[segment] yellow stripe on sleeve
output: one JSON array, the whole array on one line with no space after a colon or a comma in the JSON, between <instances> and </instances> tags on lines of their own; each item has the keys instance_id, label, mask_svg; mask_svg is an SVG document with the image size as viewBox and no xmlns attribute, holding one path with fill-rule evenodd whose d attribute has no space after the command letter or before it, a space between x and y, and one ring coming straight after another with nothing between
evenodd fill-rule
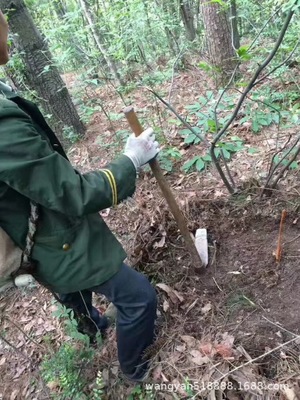
<instances>
[{"instance_id":1,"label":"yellow stripe on sleeve","mask_svg":"<svg viewBox=\"0 0 300 400\"><path fill-rule=\"evenodd\" d=\"M115 197L115 207L118 203L118 195L116 182L114 177L111 171L109 170L104 170L110 175L114 190L115 195L114 199Z\"/></svg>"},{"instance_id":2,"label":"yellow stripe on sleeve","mask_svg":"<svg viewBox=\"0 0 300 400\"><path fill-rule=\"evenodd\" d=\"M108 170L106 170L102 169L101 172L103 172L107 178L108 181L110 185L112 194L112 204L114 207L117 203L116 202L115 187L113 182L111 178L111 176L108 172Z\"/></svg>"}]
</instances>

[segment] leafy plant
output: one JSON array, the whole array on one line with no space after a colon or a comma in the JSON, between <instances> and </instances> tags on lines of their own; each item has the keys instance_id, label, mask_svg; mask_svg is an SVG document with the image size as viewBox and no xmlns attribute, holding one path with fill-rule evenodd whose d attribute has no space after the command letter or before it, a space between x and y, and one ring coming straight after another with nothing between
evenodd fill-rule
<instances>
[{"instance_id":1,"label":"leafy plant","mask_svg":"<svg viewBox=\"0 0 300 400\"><path fill-rule=\"evenodd\" d=\"M43 378L49 386L55 387L58 389L58 393L53 393L53 398L61 400L64 399L66 400L70 398L77 399L82 399L82 391L87 383L80 373L82 364L92 361L94 354L94 350L85 348L86 347L81 348L70 343L64 343L52 357L46 356L41 365L41 373Z\"/></svg>"},{"instance_id":2,"label":"leafy plant","mask_svg":"<svg viewBox=\"0 0 300 400\"><path fill-rule=\"evenodd\" d=\"M173 166L174 162L180 160L182 156L180 152L176 147L172 147L172 148L163 149L159 154L159 160L161 168L168 172L170 172L173 170Z\"/></svg>"},{"instance_id":3,"label":"leafy plant","mask_svg":"<svg viewBox=\"0 0 300 400\"><path fill-rule=\"evenodd\" d=\"M78 134L75 132L74 131L71 127L65 126L63 129L63 137L72 143L76 143L80 138Z\"/></svg>"},{"instance_id":4,"label":"leafy plant","mask_svg":"<svg viewBox=\"0 0 300 400\"><path fill-rule=\"evenodd\" d=\"M230 160L233 154L239 151L244 150L244 145L243 140L236 136L231 136L231 142L220 142L215 150L215 154L218 159L222 155L226 160ZM208 153L202 156L196 156L189 160L183 165L182 169L187 173L194 169L199 172L203 171L211 164L212 160L211 155Z\"/></svg>"},{"instance_id":5,"label":"leafy plant","mask_svg":"<svg viewBox=\"0 0 300 400\"><path fill-rule=\"evenodd\" d=\"M128 400L153 400L155 399L153 391L148 389L144 389L141 385L136 385L131 392L127 399Z\"/></svg>"}]
</instances>

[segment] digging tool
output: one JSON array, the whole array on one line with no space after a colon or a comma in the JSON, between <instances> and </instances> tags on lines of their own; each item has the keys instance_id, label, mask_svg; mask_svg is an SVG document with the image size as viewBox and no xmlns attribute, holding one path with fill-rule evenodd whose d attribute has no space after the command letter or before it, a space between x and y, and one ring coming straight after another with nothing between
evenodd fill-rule
<instances>
[{"instance_id":1,"label":"digging tool","mask_svg":"<svg viewBox=\"0 0 300 400\"><path fill-rule=\"evenodd\" d=\"M149 164L152 171L174 217L177 223L179 229L185 241L187 249L190 254L192 261L194 267L199 269L203 266L202 262L197 250L193 239L188 229L187 224L185 218L178 205L167 181L158 163L157 159L153 159ZM128 106L123 110L130 127L133 132L135 136L139 136L144 130L141 125L136 115L132 106Z\"/></svg>"}]
</instances>

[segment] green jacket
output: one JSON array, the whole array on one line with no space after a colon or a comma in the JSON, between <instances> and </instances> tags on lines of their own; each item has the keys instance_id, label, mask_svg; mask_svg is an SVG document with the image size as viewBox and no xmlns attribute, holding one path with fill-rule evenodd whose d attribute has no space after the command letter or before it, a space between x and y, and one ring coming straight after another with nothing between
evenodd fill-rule
<instances>
[{"instance_id":1,"label":"green jacket","mask_svg":"<svg viewBox=\"0 0 300 400\"><path fill-rule=\"evenodd\" d=\"M129 158L124 155L111 163L103 170L82 174L73 169L57 139L34 104L4 89L0 83L0 167L0 225L20 247L24 249L27 230L27 221L29 214L29 198L38 203L40 207L40 217L32 257L37 263L37 278L58 293L67 293L85 289L102 283L109 279L117 272L126 256L122 247L99 215L99 211L117 204L134 193L136 176L135 167Z\"/></svg>"}]
</instances>

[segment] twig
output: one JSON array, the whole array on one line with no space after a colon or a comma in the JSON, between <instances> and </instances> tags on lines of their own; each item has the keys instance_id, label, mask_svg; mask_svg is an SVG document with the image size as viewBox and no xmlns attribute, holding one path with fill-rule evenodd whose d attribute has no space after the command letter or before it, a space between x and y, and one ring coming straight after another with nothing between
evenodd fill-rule
<instances>
[{"instance_id":1,"label":"twig","mask_svg":"<svg viewBox=\"0 0 300 400\"><path fill-rule=\"evenodd\" d=\"M280 163L275 164L274 162L276 155L277 155L286 149L286 148L290 141L292 136L290 134L289 137L285 144L279 150L273 154L270 165L268 176L266 182L265 187L268 187L270 181L273 175L276 170L280 165ZM263 196L263 191L262 194ZM273 165L273 169L272 167Z\"/></svg>"},{"instance_id":2,"label":"twig","mask_svg":"<svg viewBox=\"0 0 300 400\"><path fill-rule=\"evenodd\" d=\"M170 110L182 123L184 125L197 137L206 144L209 145L210 145L209 141L202 135L201 135L195 131L191 125L182 117L181 117L175 109L166 101L151 88L147 87L145 87L147 90L154 94L155 98L156 97Z\"/></svg>"},{"instance_id":3,"label":"twig","mask_svg":"<svg viewBox=\"0 0 300 400\"><path fill-rule=\"evenodd\" d=\"M297 236L289 241L285 242L284 241L284 245L289 244L295 241L300 238L300 235L297 235Z\"/></svg>"},{"instance_id":4,"label":"twig","mask_svg":"<svg viewBox=\"0 0 300 400\"><path fill-rule=\"evenodd\" d=\"M235 368L224 374L223 374L218 378L213 381L213 384L219 382L233 373L249 365L254 363L259 360L262 359L276 351L282 349L283 347L288 345L300 339L300 336L296 335L294 338L284 343L279 345L272 349L257 357L252 359L245 363ZM191 399L197 399L197 396L201 394L205 389L202 389L194 395Z\"/></svg>"},{"instance_id":5,"label":"twig","mask_svg":"<svg viewBox=\"0 0 300 400\"><path fill-rule=\"evenodd\" d=\"M274 17L277 13L278 14L281 9L282 9L283 5L281 7L274 12L266 22L260 30L249 47L248 50L249 51L253 46L258 38L264 30L269 23Z\"/></svg>"},{"instance_id":6,"label":"twig","mask_svg":"<svg viewBox=\"0 0 300 400\"><path fill-rule=\"evenodd\" d=\"M33 339L20 327L13 321L5 315L4 318L5 319L10 323L16 327L16 329L17 329L30 341L37 346L41 348L43 348L43 346L41 345Z\"/></svg>"},{"instance_id":7,"label":"twig","mask_svg":"<svg viewBox=\"0 0 300 400\"><path fill-rule=\"evenodd\" d=\"M15 351L28 361L29 361L32 366L32 362L31 359L16 347L5 338L4 338L2 334L0 332L0 339L13 349Z\"/></svg>"},{"instance_id":8,"label":"twig","mask_svg":"<svg viewBox=\"0 0 300 400\"><path fill-rule=\"evenodd\" d=\"M210 151L212 159L217 169L220 176L229 192L233 195L234 191L224 173L220 164L219 160L215 154L215 149L216 145L221 138L226 132L229 127L235 119L247 95L251 90L253 88L254 84L261 73L267 66L271 62L278 50L282 42L291 20L294 14L293 8L291 9L288 14L284 23L281 31L273 49L269 55L263 63L259 66L254 75L245 89L240 98L233 112L231 117L216 136L212 142Z\"/></svg>"},{"instance_id":9,"label":"twig","mask_svg":"<svg viewBox=\"0 0 300 400\"><path fill-rule=\"evenodd\" d=\"M282 169L273 183L271 187L274 189L277 185L278 181L281 179L285 172L296 159L300 152L300 146L298 146L297 150L296 150L294 155L290 160ZM298 143L300 139L300 137L297 142Z\"/></svg>"},{"instance_id":10,"label":"twig","mask_svg":"<svg viewBox=\"0 0 300 400\"><path fill-rule=\"evenodd\" d=\"M215 278L213 276L213 280L216 286L219 290L220 292L224 292L223 291L218 284Z\"/></svg>"},{"instance_id":11,"label":"twig","mask_svg":"<svg viewBox=\"0 0 300 400\"><path fill-rule=\"evenodd\" d=\"M269 72L260 79L254 83L254 87L255 86L259 84L269 76L275 72L278 69L284 65L288 62L295 52L300 43L300 40L298 40L294 48L287 58L281 63L275 67Z\"/></svg>"},{"instance_id":12,"label":"twig","mask_svg":"<svg viewBox=\"0 0 300 400\"><path fill-rule=\"evenodd\" d=\"M184 51L184 48L182 48L176 58L173 64L172 73L172 77L170 87L169 89L168 102L171 103L171 97L172 91L174 80L175 72L175 68L178 61L181 57Z\"/></svg>"},{"instance_id":13,"label":"twig","mask_svg":"<svg viewBox=\"0 0 300 400\"><path fill-rule=\"evenodd\" d=\"M263 316L261 317L271 324L292 335L295 337L298 337L297 334L294 333L290 331L278 324L268 319L267 317Z\"/></svg>"}]
</instances>

